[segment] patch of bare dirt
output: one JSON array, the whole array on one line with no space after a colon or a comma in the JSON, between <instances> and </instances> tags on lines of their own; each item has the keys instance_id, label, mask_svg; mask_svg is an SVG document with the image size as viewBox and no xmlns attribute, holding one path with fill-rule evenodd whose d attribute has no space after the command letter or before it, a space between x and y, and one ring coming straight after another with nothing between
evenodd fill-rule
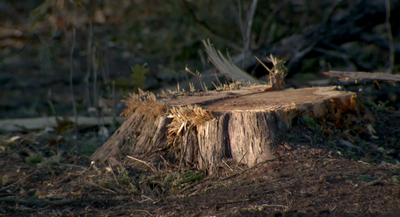
<instances>
[{"instance_id":1,"label":"patch of bare dirt","mask_svg":"<svg viewBox=\"0 0 400 217\"><path fill-rule=\"evenodd\" d=\"M153 172L145 165L128 159L116 167L92 164L87 156L77 154L74 150L61 152L62 148L57 146L47 147L39 142L35 143L28 139L18 139L11 142L5 138L1 139L0 168L2 184L0 188L0 215L11 216L163 216L380 216L400 216L400 167L398 163L399 129L400 117L397 112L376 113L378 121L375 126L379 139L371 140L361 149L349 147L329 138L316 136L306 125L298 124L282 139L280 145L274 150L279 157L271 161L261 163L251 168L228 159L223 162L214 173L206 175L198 171L190 171L178 172L178 165L166 162L162 165L154 165L158 172ZM32 153L42 153L36 159Z\"/></svg>"}]
</instances>

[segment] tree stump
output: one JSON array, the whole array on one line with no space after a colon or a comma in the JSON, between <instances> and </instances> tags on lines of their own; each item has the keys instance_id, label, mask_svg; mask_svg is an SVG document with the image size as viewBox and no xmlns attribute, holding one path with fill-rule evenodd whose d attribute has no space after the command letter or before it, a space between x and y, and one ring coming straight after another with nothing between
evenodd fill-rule
<instances>
[{"instance_id":1,"label":"tree stump","mask_svg":"<svg viewBox=\"0 0 400 217\"><path fill-rule=\"evenodd\" d=\"M223 158L232 158L238 162L244 163L250 166L275 157L274 150L277 146L276 141L277 137L285 134L300 117L305 116L322 121L329 121L333 124L339 124L344 121L345 114L350 114L357 119L363 118L365 110L355 93L338 91L333 87L321 87L275 91L267 91L266 86L255 86L235 90L213 91L199 93L177 92L164 93L157 97L150 93L133 94L126 102L128 108L123 113L126 117L125 121L106 143L101 146L92 156L92 160L114 164L122 160L128 155L154 163L162 162L166 160L204 170L211 170L221 163Z\"/></svg>"}]
</instances>

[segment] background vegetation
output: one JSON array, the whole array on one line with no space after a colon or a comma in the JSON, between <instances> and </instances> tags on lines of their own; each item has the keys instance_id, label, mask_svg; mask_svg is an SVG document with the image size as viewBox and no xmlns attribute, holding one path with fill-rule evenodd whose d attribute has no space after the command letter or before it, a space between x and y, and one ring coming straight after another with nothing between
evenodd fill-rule
<instances>
[{"instance_id":1,"label":"background vegetation","mask_svg":"<svg viewBox=\"0 0 400 217\"><path fill-rule=\"evenodd\" d=\"M24 0L12 1L2 0L0 4L0 122L5 123L7 118L46 117L39 119L47 123L52 115L57 117L55 126L45 128L39 123L39 127L32 130L21 127L17 132L0 132L0 214L24 216L48 216L161 215L234 215L247 216L275 214L298 216L305 212L311 215L334 215L377 216L398 209L400 149L400 89L394 83L374 82L353 84L329 78L322 73L329 70L398 73L400 69L400 0L224 0ZM211 81L217 77L224 83L223 76L217 72L208 60L201 40L208 38L224 54L228 51L235 64L261 80L267 79L267 71L252 57L257 56L264 61L272 54L288 63L287 87L339 85L343 89L359 92L376 120L349 127L350 121L343 123L343 136L335 137L330 134L330 125L306 117L299 120L276 151L285 152L281 161L269 162L258 167L248 168L227 158L216 173L207 177L200 171L180 171L180 166L164 161L164 169L156 169L144 162L127 158L117 165L99 165L88 157L118 128L115 118L123 108L121 99L139 88L156 92L168 88L188 88L189 81L201 89L197 78L185 71L186 65L193 72L199 71L207 85L212 88ZM88 116L95 124L79 127L63 116ZM334 118L346 117L339 109ZM108 125L101 119L108 115ZM22 123L37 119L20 119Z\"/></svg>"},{"instance_id":2,"label":"background vegetation","mask_svg":"<svg viewBox=\"0 0 400 217\"><path fill-rule=\"evenodd\" d=\"M71 82L78 113L87 115L89 107L100 108L101 102L113 98L113 84L117 103L124 93L135 91L137 87L153 91L187 82L193 76L184 71L186 65L193 71L198 70L202 73L213 67L207 59L201 40L207 38L221 51L228 51L232 57L245 53L246 59L236 64L256 76L265 79L266 72L262 67L258 68L253 56L265 57L272 53L279 58L288 60L290 84L296 87L316 84L308 81L325 78L321 73L331 68L337 70L398 72L399 34L399 1L371 0L364 1L312 0L286 0L282 1L266 0L253 1L247 0L230 1L152 0L78 0L74 1L58 0L22 0L18 1L3 1L0 5L0 53L0 118L25 117L73 113L72 105ZM395 106L399 100L387 96Z\"/></svg>"}]
</instances>

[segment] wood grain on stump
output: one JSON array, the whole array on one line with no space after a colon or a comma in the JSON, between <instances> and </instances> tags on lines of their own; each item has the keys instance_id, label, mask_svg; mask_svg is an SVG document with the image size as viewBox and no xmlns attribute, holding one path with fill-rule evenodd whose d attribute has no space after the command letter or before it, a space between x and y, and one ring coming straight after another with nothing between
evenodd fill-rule
<instances>
[{"instance_id":1,"label":"wood grain on stump","mask_svg":"<svg viewBox=\"0 0 400 217\"><path fill-rule=\"evenodd\" d=\"M238 162L244 163L250 166L269 159L274 158L274 149L277 145L276 138L284 134L299 117L306 116L317 119L325 119L345 113L351 113L361 117L364 110L355 93L338 91L333 87L321 87L279 91L261 91L266 86L257 86L238 90L204 92L206 93L177 93L158 99L152 94L133 95L127 102L128 109L123 112L127 119L108 141L92 155L92 159L102 162L107 161L113 163L118 162L128 155L155 163L163 158L201 169L209 170L221 163L223 158L232 158Z\"/></svg>"}]
</instances>

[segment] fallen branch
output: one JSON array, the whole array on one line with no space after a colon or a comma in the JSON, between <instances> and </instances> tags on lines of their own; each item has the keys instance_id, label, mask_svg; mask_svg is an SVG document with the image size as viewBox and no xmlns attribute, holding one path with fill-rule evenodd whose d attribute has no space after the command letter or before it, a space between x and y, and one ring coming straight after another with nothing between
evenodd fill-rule
<instances>
[{"instance_id":1,"label":"fallen branch","mask_svg":"<svg viewBox=\"0 0 400 217\"><path fill-rule=\"evenodd\" d=\"M17 184L31 176L38 172L38 170L35 171L22 178L15 182L4 187L0 189L0 192L8 188Z\"/></svg>"},{"instance_id":2,"label":"fallen branch","mask_svg":"<svg viewBox=\"0 0 400 217\"><path fill-rule=\"evenodd\" d=\"M95 200L91 198L74 199L58 200L51 201L31 200L25 200L9 198L0 198L0 202L12 203L30 206L36 206L40 207L52 205L53 206L58 206L68 204L80 204L84 202L91 202Z\"/></svg>"},{"instance_id":3,"label":"fallen branch","mask_svg":"<svg viewBox=\"0 0 400 217\"><path fill-rule=\"evenodd\" d=\"M36 130L43 129L47 126L52 127L58 127L57 117L52 116L52 117L28 118L10 119L6 119L0 120L0 130L7 131L12 131L12 132L24 130ZM79 116L77 121L78 127L85 127L98 126L99 122L98 118L90 117ZM113 117L103 117L101 121L105 124L113 124ZM76 117L71 116L66 118L62 121L69 121L74 122ZM123 117L116 118L118 123L121 123L126 119Z\"/></svg>"},{"instance_id":4,"label":"fallen branch","mask_svg":"<svg viewBox=\"0 0 400 217\"><path fill-rule=\"evenodd\" d=\"M383 180L381 179L376 179L378 180L374 180L366 183L362 185L363 187L374 186L380 184L384 183L383 182Z\"/></svg>"},{"instance_id":5,"label":"fallen branch","mask_svg":"<svg viewBox=\"0 0 400 217\"><path fill-rule=\"evenodd\" d=\"M400 81L400 75L398 74L391 74L379 72L378 73L358 72L348 72L334 71L330 71L328 72L324 72L325 75L332 77L338 77L342 79L347 81L360 80L374 80L393 81Z\"/></svg>"}]
</instances>

